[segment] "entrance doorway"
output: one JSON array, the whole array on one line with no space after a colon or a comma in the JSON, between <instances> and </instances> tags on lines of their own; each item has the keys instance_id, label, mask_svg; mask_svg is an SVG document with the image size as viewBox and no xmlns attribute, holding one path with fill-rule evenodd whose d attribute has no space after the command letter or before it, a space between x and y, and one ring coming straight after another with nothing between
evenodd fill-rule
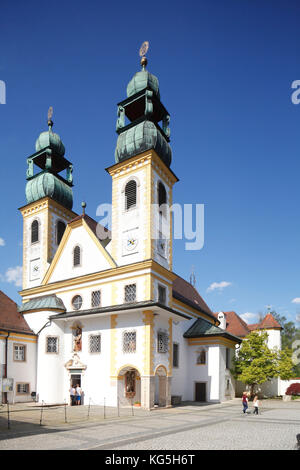
<instances>
[{"instance_id":1,"label":"entrance doorway","mask_svg":"<svg viewBox=\"0 0 300 470\"><path fill-rule=\"evenodd\" d=\"M206 402L206 383L204 382L196 382L195 385L195 401L198 402Z\"/></svg>"},{"instance_id":2,"label":"entrance doorway","mask_svg":"<svg viewBox=\"0 0 300 470\"><path fill-rule=\"evenodd\" d=\"M81 375L79 374L72 374L71 377L71 384L70 382L71 387L77 388L75 387L79 384L80 388L81 386Z\"/></svg>"}]
</instances>

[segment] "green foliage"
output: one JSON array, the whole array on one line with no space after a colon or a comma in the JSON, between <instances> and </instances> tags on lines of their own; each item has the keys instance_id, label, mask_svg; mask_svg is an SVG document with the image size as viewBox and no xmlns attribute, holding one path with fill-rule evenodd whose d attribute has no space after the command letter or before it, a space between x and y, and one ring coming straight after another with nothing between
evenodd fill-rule
<instances>
[{"instance_id":1,"label":"green foliage","mask_svg":"<svg viewBox=\"0 0 300 470\"><path fill-rule=\"evenodd\" d=\"M282 327L281 333L282 349L287 349L292 350L293 344L295 341L300 340L300 329L296 327L293 321L287 321L286 317L279 314L275 311L270 312ZM300 364L296 365L293 365L293 377L300 377Z\"/></svg>"},{"instance_id":2,"label":"green foliage","mask_svg":"<svg viewBox=\"0 0 300 470\"><path fill-rule=\"evenodd\" d=\"M270 350L267 345L268 336L267 332L261 332L253 331L244 340L238 352L237 357L233 358L233 366L231 372L236 379L246 384L251 386L251 392L253 392L255 385L259 385L276 377L280 377L287 381L293 374L293 364L291 358L291 351L287 349L281 351L275 350Z\"/></svg>"}]
</instances>

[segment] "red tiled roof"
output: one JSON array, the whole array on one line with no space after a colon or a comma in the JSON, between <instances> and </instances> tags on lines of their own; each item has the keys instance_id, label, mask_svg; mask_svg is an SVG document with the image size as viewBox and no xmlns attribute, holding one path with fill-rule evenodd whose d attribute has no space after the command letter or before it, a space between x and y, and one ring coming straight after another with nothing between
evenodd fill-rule
<instances>
[{"instance_id":1,"label":"red tiled roof","mask_svg":"<svg viewBox=\"0 0 300 470\"><path fill-rule=\"evenodd\" d=\"M270 313L265 316L265 317L259 325L259 329L272 328L276 328L282 329L281 325L275 320L274 316Z\"/></svg>"},{"instance_id":2,"label":"red tiled roof","mask_svg":"<svg viewBox=\"0 0 300 470\"><path fill-rule=\"evenodd\" d=\"M22 314L18 310L17 304L13 301L0 290L0 329L8 331L13 331L22 333L26 333L35 334L29 327Z\"/></svg>"},{"instance_id":3,"label":"red tiled roof","mask_svg":"<svg viewBox=\"0 0 300 470\"><path fill-rule=\"evenodd\" d=\"M196 289L188 282L179 276L175 275L177 276L173 282L173 297L202 312L206 314L211 317L215 317L213 313L207 305Z\"/></svg>"},{"instance_id":4,"label":"red tiled roof","mask_svg":"<svg viewBox=\"0 0 300 470\"><path fill-rule=\"evenodd\" d=\"M247 335L252 331L269 328L278 328L283 329L280 325L275 319L271 313L267 314L263 320L259 323L253 324L247 324L236 312L230 311L232 312L224 312L226 320L226 331L236 336L243 337ZM217 317L218 315L216 312L215 316Z\"/></svg>"}]
</instances>

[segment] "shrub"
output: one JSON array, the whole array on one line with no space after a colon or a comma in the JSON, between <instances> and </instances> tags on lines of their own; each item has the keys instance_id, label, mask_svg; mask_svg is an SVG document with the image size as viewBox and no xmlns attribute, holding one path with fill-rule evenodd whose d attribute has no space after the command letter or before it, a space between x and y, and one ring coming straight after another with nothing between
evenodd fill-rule
<instances>
[{"instance_id":1,"label":"shrub","mask_svg":"<svg viewBox=\"0 0 300 470\"><path fill-rule=\"evenodd\" d=\"M286 391L286 395L300 395L300 383L293 383L288 387Z\"/></svg>"}]
</instances>

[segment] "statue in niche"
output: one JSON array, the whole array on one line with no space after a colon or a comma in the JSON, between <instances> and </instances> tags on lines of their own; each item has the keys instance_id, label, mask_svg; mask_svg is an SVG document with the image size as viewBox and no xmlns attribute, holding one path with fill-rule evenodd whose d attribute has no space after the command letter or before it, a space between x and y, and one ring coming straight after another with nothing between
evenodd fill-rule
<instances>
[{"instance_id":1,"label":"statue in niche","mask_svg":"<svg viewBox=\"0 0 300 470\"><path fill-rule=\"evenodd\" d=\"M82 330L80 327L76 327L76 328L74 331L74 336L73 351L76 352L81 351L82 349Z\"/></svg>"},{"instance_id":2,"label":"statue in niche","mask_svg":"<svg viewBox=\"0 0 300 470\"><path fill-rule=\"evenodd\" d=\"M134 396L135 394L135 386L136 376L135 371L128 371L125 376L125 387L126 397L130 398Z\"/></svg>"}]
</instances>

